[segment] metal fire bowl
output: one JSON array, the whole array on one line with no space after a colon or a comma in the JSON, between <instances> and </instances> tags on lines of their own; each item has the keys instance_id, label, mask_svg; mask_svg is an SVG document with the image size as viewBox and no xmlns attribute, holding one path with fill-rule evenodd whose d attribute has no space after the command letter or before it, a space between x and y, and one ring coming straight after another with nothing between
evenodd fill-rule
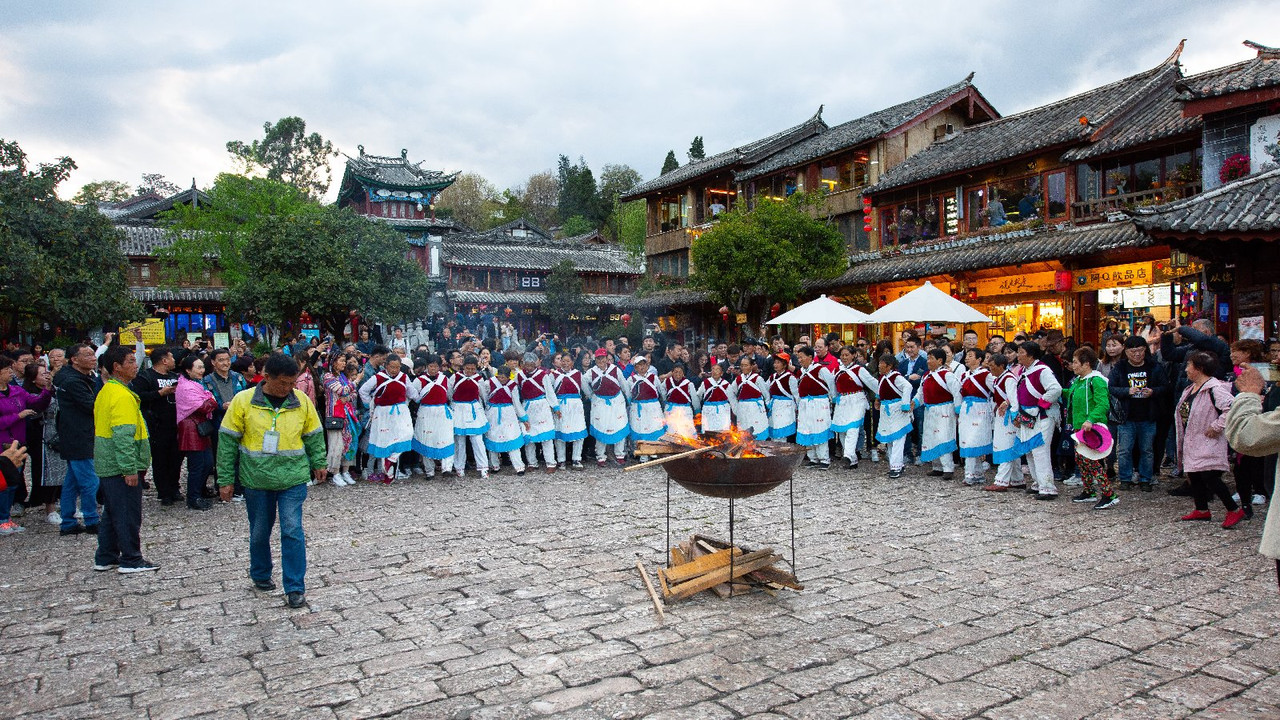
<instances>
[{"instance_id":1,"label":"metal fire bowl","mask_svg":"<svg viewBox=\"0 0 1280 720\"><path fill-rule=\"evenodd\" d=\"M718 451L712 451L695 456L674 460L663 465L669 477L679 485L696 494L715 498L739 499L764 493L789 480L804 457L807 448L788 443L762 442L758 445L773 454L758 458L728 458Z\"/></svg>"}]
</instances>

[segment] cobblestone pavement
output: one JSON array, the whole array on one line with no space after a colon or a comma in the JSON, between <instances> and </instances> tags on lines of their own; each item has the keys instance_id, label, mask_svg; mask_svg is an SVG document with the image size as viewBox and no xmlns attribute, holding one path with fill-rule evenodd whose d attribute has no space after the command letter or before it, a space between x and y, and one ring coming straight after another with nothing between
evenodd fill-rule
<instances>
[{"instance_id":1,"label":"cobblestone pavement","mask_svg":"<svg viewBox=\"0 0 1280 720\"><path fill-rule=\"evenodd\" d=\"M306 506L309 610L289 611L278 593L254 592L247 579L247 522L239 504L196 513L146 500L144 541L148 558L161 564L160 573L129 576L91 571L93 539L59 537L54 527L29 514L24 535L0 538L1 715L24 718L355 718L393 716L439 718L679 718L1037 718L1280 718L1280 625L1275 580L1257 549L1262 517L1227 531L1215 523L1177 523L1190 502L1158 494L1126 493L1119 507L1100 512L1062 500L1049 504L1021 494L992 495L925 476L915 467L900 482L883 479L883 464L856 472L800 470L795 481L799 568L805 591L721 599L705 594L671 607L660 626L634 568L637 552L652 570L663 555L665 474L658 468L621 475L617 470L407 482L389 486L315 487ZM788 555L787 494L777 491L738 503L738 542L773 546ZM727 506L673 488L673 534L725 533Z\"/></svg>"}]
</instances>

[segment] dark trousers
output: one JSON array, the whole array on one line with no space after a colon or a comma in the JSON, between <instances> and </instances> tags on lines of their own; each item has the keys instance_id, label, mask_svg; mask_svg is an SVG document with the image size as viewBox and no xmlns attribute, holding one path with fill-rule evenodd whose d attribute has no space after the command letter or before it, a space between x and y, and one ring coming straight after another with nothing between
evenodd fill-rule
<instances>
[{"instance_id":1,"label":"dark trousers","mask_svg":"<svg viewBox=\"0 0 1280 720\"><path fill-rule=\"evenodd\" d=\"M1240 504L1246 507L1251 507L1253 494L1264 494L1264 473L1266 466L1266 459L1262 457L1254 457L1239 454L1234 474L1236 482L1237 491L1240 497Z\"/></svg>"},{"instance_id":2,"label":"dark trousers","mask_svg":"<svg viewBox=\"0 0 1280 720\"><path fill-rule=\"evenodd\" d=\"M1203 471L1186 473L1190 482L1196 510L1208 510L1209 501L1214 496L1218 497L1229 512L1239 508L1231 496L1231 492L1222 479L1222 471Z\"/></svg>"},{"instance_id":3,"label":"dark trousers","mask_svg":"<svg viewBox=\"0 0 1280 720\"><path fill-rule=\"evenodd\" d=\"M182 453L187 459L187 494L186 501L189 507L199 502L205 489L207 480L212 470L213 464L213 455L210 449L198 451L189 451Z\"/></svg>"},{"instance_id":4,"label":"dark trousers","mask_svg":"<svg viewBox=\"0 0 1280 720\"><path fill-rule=\"evenodd\" d=\"M98 546L94 561L99 565L119 564L124 567L134 567L142 565L144 561L140 547L140 529L142 518L142 494L141 481L132 487L126 484L122 475L101 478L100 486L105 498L103 514L98 526Z\"/></svg>"},{"instance_id":5,"label":"dark trousers","mask_svg":"<svg viewBox=\"0 0 1280 720\"><path fill-rule=\"evenodd\" d=\"M176 437L162 439L152 437L150 443L152 454L152 477L156 490L158 498L162 500L175 499L180 495L179 480L183 456L179 450Z\"/></svg>"}]
</instances>

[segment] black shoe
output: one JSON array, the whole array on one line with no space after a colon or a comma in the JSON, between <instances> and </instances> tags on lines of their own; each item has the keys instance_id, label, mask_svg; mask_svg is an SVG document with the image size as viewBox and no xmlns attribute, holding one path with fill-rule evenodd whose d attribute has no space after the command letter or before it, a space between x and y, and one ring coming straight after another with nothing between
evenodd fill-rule
<instances>
[{"instance_id":1,"label":"black shoe","mask_svg":"<svg viewBox=\"0 0 1280 720\"><path fill-rule=\"evenodd\" d=\"M1072 498L1072 503L1085 503L1094 502L1097 497L1095 492L1082 492Z\"/></svg>"},{"instance_id":2,"label":"black shoe","mask_svg":"<svg viewBox=\"0 0 1280 720\"><path fill-rule=\"evenodd\" d=\"M83 531L85 534L97 536L99 527L98 524L94 524L85 526Z\"/></svg>"},{"instance_id":3,"label":"black shoe","mask_svg":"<svg viewBox=\"0 0 1280 720\"><path fill-rule=\"evenodd\" d=\"M940 477L946 474L943 470L930 470L928 474L931 477Z\"/></svg>"},{"instance_id":4,"label":"black shoe","mask_svg":"<svg viewBox=\"0 0 1280 720\"><path fill-rule=\"evenodd\" d=\"M846 469L852 470L857 468L857 462L851 459L845 458Z\"/></svg>"},{"instance_id":5,"label":"black shoe","mask_svg":"<svg viewBox=\"0 0 1280 720\"><path fill-rule=\"evenodd\" d=\"M828 460L828 462L822 462L819 464L819 468L824 471L830 470L831 464Z\"/></svg>"},{"instance_id":6,"label":"black shoe","mask_svg":"<svg viewBox=\"0 0 1280 720\"><path fill-rule=\"evenodd\" d=\"M888 473L888 477L891 479L896 479L901 478L903 474L903 470L898 469L896 470L890 470Z\"/></svg>"},{"instance_id":7,"label":"black shoe","mask_svg":"<svg viewBox=\"0 0 1280 720\"><path fill-rule=\"evenodd\" d=\"M1253 510L1251 506L1243 506L1244 517L1247 521L1253 519Z\"/></svg>"},{"instance_id":8,"label":"black shoe","mask_svg":"<svg viewBox=\"0 0 1280 720\"><path fill-rule=\"evenodd\" d=\"M305 606L305 595L301 592L291 592L286 594L286 603L289 608L296 609L301 608Z\"/></svg>"},{"instance_id":9,"label":"black shoe","mask_svg":"<svg viewBox=\"0 0 1280 720\"><path fill-rule=\"evenodd\" d=\"M214 499L220 496L217 490L206 487L201 492L201 496L206 499Z\"/></svg>"},{"instance_id":10,"label":"black shoe","mask_svg":"<svg viewBox=\"0 0 1280 720\"><path fill-rule=\"evenodd\" d=\"M120 566L117 570L118 573L123 574L129 574L146 572L159 570L159 566L153 563L144 560L139 565L129 566Z\"/></svg>"},{"instance_id":11,"label":"black shoe","mask_svg":"<svg viewBox=\"0 0 1280 720\"><path fill-rule=\"evenodd\" d=\"M173 498L162 498L160 501L161 506L167 507L172 506L177 503L177 499Z\"/></svg>"},{"instance_id":12,"label":"black shoe","mask_svg":"<svg viewBox=\"0 0 1280 720\"><path fill-rule=\"evenodd\" d=\"M1167 495L1175 496L1188 497L1192 495L1191 487L1189 482L1185 482L1181 484L1173 487L1170 487L1167 491Z\"/></svg>"},{"instance_id":13,"label":"black shoe","mask_svg":"<svg viewBox=\"0 0 1280 720\"><path fill-rule=\"evenodd\" d=\"M68 528L62 528L59 532L61 536L79 535L85 532L85 528L78 524Z\"/></svg>"},{"instance_id":14,"label":"black shoe","mask_svg":"<svg viewBox=\"0 0 1280 720\"><path fill-rule=\"evenodd\" d=\"M271 591L276 589L275 583L270 579L266 579L264 580L253 580L253 587L258 590L265 591Z\"/></svg>"},{"instance_id":15,"label":"black shoe","mask_svg":"<svg viewBox=\"0 0 1280 720\"><path fill-rule=\"evenodd\" d=\"M1119 483L1120 490L1133 490L1135 486L1135 483L1128 481L1123 481Z\"/></svg>"},{"instance_id":16,"label":"black shoe","mask_svg":"<svg viewBox=\"0 0 1280 720\"><path fill-rule=\"evenodd\" d=\"M1029 495L1036 495L1040 494L1038 490L1033 486L1025 486L1025 493Z\"/></svg>"},{"instance_id":17,"label":"black shoe","mask_svg":"<svg viewBox=\"0 0 1280 720\"><path fill-rule=\"evenodd\" d=\"M808 460L806 464L807 467L814 468L818 466L819 465L818 461L814 460Z\"/></svg>"},{"instance_id":18,"label":"black shoe","mask_svg":"<svg viewBox=\"0 0 1280 720\"><path fill-rule=\"evenodd\" d=\"M202 511L206 511L212 508L212 504L209 500L202 498L198 498L193 502L188 502L187 505L188 509Z\"/></svg>"},{"instance_id":19,"label":"black shoe","mask_svg":"<svg viewBox=\"0 0 1280 720\"><path fill-rule=\"evenodd\" d=\"M1058 499L1058 494L1054 493L1051 494L1047 493L1038 493L1035 499L1042 501L1053 501Z\"/></svg>"},{"instance_id":20,"label":"black shoe","mask_svg":"<svg viewBox=\"0 0 1280 720\"><path fill-rule=\"evenodd\" d=\"M1154 487L1154 483L1140 483L1139 485L1141 492L1149 493L1153 491Z\"/></svg>"}]
</instances>

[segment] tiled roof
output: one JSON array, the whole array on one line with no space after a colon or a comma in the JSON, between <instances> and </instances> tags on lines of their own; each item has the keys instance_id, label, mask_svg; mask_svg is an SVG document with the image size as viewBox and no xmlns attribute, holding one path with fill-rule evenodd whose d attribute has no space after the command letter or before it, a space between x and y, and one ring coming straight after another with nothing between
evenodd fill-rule
<instances>
[{"instance_id":1,"label":"tiled roof","mask_svg":"<svg viewBox=\"0 0 1280 720\"><path fill-rule=\"evenodd\" d=\"M119 203L98 203L98 211L117 223L144 223L154 220L159 213L173 209L174 205L209 203L209 195L193 187L168 197L162 197L154 192L132 198Z\"/></svg>"},{"instance_id":2,"label":"tiled roof","mask_svg":"<svg viewBox=\"0 0 1280 720\"><path fill-rule=\"evenodd\" d=\"M826 123L822 119L821 106L816 114L804 122L765 138L687 164L651 180L641 183L620 196L620 200L627 201L637 199L661 190L681 186L708 173L742 164L757 162L781 150L827 129Z\"/></svg>"},{"instance_id":3,"label":"tiled roof","mask_svg":"<svg viewBox=\"0 0 1280 720\"><path fill-rule=\"evenodd\" d=\"M905 248L898 255L882 256L877 253L865 253L851 258L851 269L836 279L806 282L806 288L813 290L850 285L858 285L924 278L937 275L998 267L1008 265L1048 261L1130 247L1142 247L1154 244L1152 239L1140 233L1132 222L1118 222L1058 230L1025 231L957 239Z\"/></svg>"},{"instance_id":4,"label":"tiled roof","mask_svg":"<svg viewBox=\"0 0 1280 720\"><path fill-rule=\"evenodd\" d=\"M381 186L406 190L420 190L424 189L439 190L453 183L460 173L446 174L441 171L421 169L422 162L410 163L407 159L407 150L403 150L400 157L368 155L364 153L363 146L359 146L359 156L354 158L347 156L346 172L364 181Z\"/></svg>"},{"instance_id":5,"label":"tiled roof","mask_svg":"<svg viewBox=\"0 0 1280 720\"><path fill-rule=\"evenodd\" d=\"M537 224L522 217L490 229L487 233L493 235L501 234L511 236L513 231L519 229L525 230L534 233L544 239L551 240L554 236L549 232Z\"/></svg>"},{"instance_id":6,"label":"tiled roof","mask_svg":"<svg viewBox=\"0 0 1280 720\"><path fill-rule=\"evenodd\" d=\"M885 174L868 192L879 192L992 164L1050 148L1085 142L1096 130L1128 110L1160 86L1166 86L1180 76L1176 61L1181 49L1180 45L1178 51L1156 68L1060 101L964 129L951 137L936 142L908 158Z\"/></svg>"},{"instance_id":7,"label":"tiled roof","mask_svg":"<svg viewBox=\"0 0 1280 720\"><path fill-rule=\"evenodd\" d=\"M469 228L463 224L452 219L433 219L429 218L421 219L397 218L369 215L361 215L367 219L383 223L399 229L414 229L437 230L448 232L470 232Z\"/></svg>"},{"instance_id":8,"label":"tiled roof","mask_svg":"<svg viewBox=\"0 0 1280 720\"><path fill-rule=\"evenodd\" d=\"M225 293L225 288L183 288L171 289L155 287L129 287L128 292L136 299L143 302L181 302L204 301L221 301Z\"/></svg>"},{"instance_id":9,"label":"tiled roof","mask_svg":"<svg viewBox=\"0 0 1280 720\"><path fill-rule=\"evenodd\" d=\"M904 124L939 103L972 87L972 73L961 82L917 98L832 127L826 131L794 145L738 173L735 178L739 183L789 167L797 166L840 151L849 149L875 138Z\"/></svg>"},{"instance_id":10,"label":"tiled roof","mask_svg":"<svg viewBox=\"0 0 1280 720\"><path fill-rule=\"evenodd\" d=\"M643 309L689 306L712 302L705 291L678 289L658 292L635 298L633 305L638 308Z\"/></svg>"},{"instance_id":11,"label":"tiled roof","mask_svg":"<svg viewBox=\"0 0 1280 720\"><path fill-rule=\"evenodd\" d=\"M546 304L546 293L536 292L498 292L449 290L447 294L454 303L515 304ZM635 296L627 295L585 294L584 299L589 305L602 305L616 307L629 307L634 304Z\"/></svg>"},{"instance_id":12,"label":"tiled roof","mask_svg":"<svg viewBox=\"0 0 1280 720\"><path fill-rule=\"evenodd\" d=\"M494 231L446 236L443 245L443 262L454 267L472 267L550 270L565 259L571 260L579 271L637 275L641 273L640 262L619 246L581 243L535 237L516 238Z\"/></svg>"},{"instance_id":13,"label":"tiled roof","mask_svg":"<svg viewBox=\"0 0 1280 720\"><path fill-rule=\"evenodd\" d=\"M1062 157L1064 161L1081 161L1116 153L1159 140L1184 136L1198 136L1202 129L1203 121L1201 117L1183 118L1182 102L1178 100L1175 89L1171 85L1154 96L1149 101L1134 108L1117 119L1112 130L1103 132L1089 145L1068 150Z\"/></svg>"},{"instance_id":14,"label":"tiled roof","mask_svg":"<svg viewBox=\"0 0 1280 720\"><path fill-rule=\"evenodd\" d=\"M1209 234L1232 233L1280 233L1280 167L1265 172L1243 178L1207 192L1160 206L1137 208L1130 212L1135 223L1147 232L1167 232Z\"/></svg>"},{"instance_id":15,"label":"tiled roof","mask_svg":"<svg viewBox=\"0 0 1280 720\"><path fill-rule=\"evenodd\" d=\"M171 246L173 239L172 231L166 228L151 226L117 225L116 229L122 233L120 245L121 252L126 256L139 257L149 257L154 256L157 250Z\"/></svg>"},{"instance_id":16,"label":"tiled roof","mask_svg":"<svg viewBox=\"0 0 1280 720\"><path fill-rule=\"evenodd\" d=\"M1216 97L1234 93L1280 86L1280 48L1268 47L1246 40L1245 45L1258 51L1258 56L1250 60L1221 68L1186 79L1179 83L1180 99L1193 100Z\"/></svg>"}]
</instances>

